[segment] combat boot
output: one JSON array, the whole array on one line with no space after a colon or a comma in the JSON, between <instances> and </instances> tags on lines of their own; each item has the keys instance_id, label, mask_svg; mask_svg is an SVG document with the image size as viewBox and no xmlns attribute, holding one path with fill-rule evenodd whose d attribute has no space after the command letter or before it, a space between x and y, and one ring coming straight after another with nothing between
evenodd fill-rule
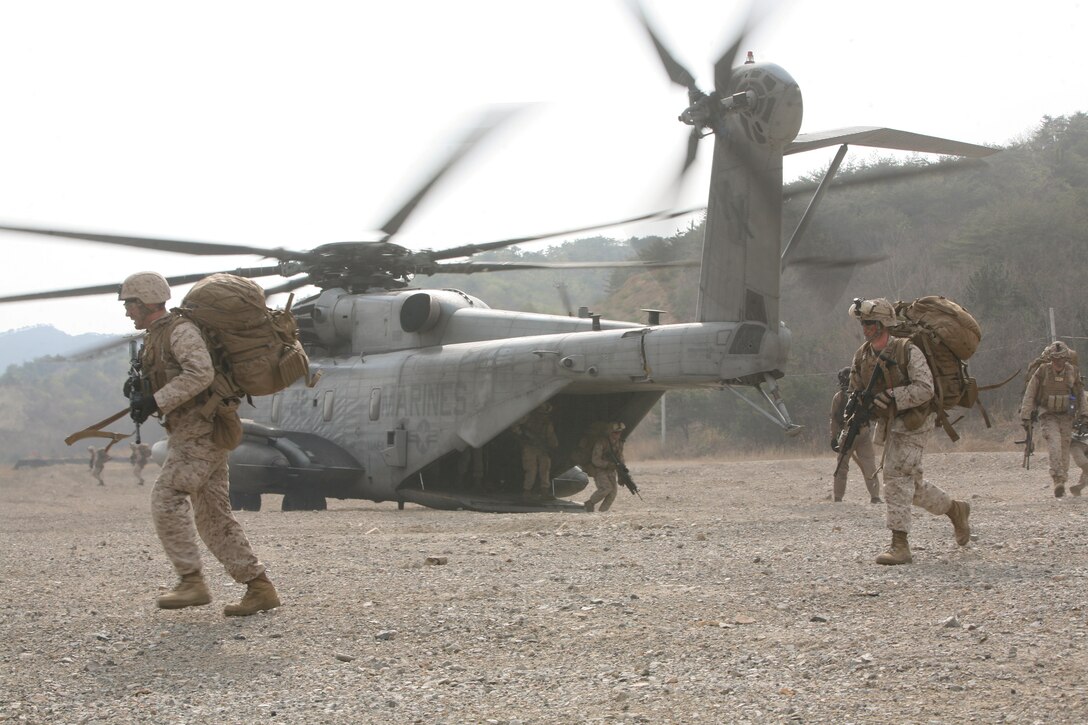
<instances>
[{"instance_id":1,"label":"combat boot","mask_svg":"<svg viewBox=\"0 0 1088 725\"><path fill-rule=\"evenodd\" d=\"M964 501L954 500L946 514L950 519L954 528L955 539L958 545L965 546L970 542L970 526L968 520L970 512L970 504Z\"/></svg>"},{"instance_id":2,"label":"combat boot","mask_svg":"<svg viewBox=\"0 0 1088 725\"><path fill-rule=\"evenodd\" d=\"M177 586L172 591L157 598L157 607L164 609L177 609L205 605L211 602L211 596L201 572L197 571L182 576Z\"/></svg>"},{"instance_id":3,"label":"combat boot","mask_svg":"<svg viewBox=\"0 0 1088 725\"><path fill-rule=\"evenodd\" d=\"M258 612L273 609L281 605L276 590L264 572L247 583L247 591L238 604L227 605L224 609L224 616L248 616Z\"/></svg>"},{"instance_id":4,"label":"combat boot","mask_svg":"<svg viewBox=\"0 0 1088 725\"><path fill-rule=\"evenodd\" d=\"M875 562L882 565L895 565L908 564L912 563L912 556L909 548L906 531L893 531L892 542L886 551L876 558Z\"/></svg>"},{"instance_id":5,"label":"combat boot","mask_svg":"<svg viewBox=\"0 0 1088 725\"><path fill-rule=\"evenodd\" d=\"M583 503L584 510L590 513L594 511L594 504L588 500Z\"/></svg>"},{"instance_id":6,"label":"combat boot","mask_svg":"<svg viewBox=\"0 0 1088 725\"><path fill-rule=\"evenodd\" d=\"M1081 496L1081 493L1085 485L1084 483L1079 483L1072 486L1068 489L1072 496L1077 497Z\"/></svg>"}]
</instances>

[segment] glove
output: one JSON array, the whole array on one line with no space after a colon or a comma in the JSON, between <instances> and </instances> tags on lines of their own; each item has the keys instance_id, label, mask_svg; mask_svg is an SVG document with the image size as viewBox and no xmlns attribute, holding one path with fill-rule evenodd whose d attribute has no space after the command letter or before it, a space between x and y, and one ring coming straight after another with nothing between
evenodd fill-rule
<instances>
[{"instance_id":1,"label":"glove","mask_svg":"<svg viewBox=\"0 0 1088 725\"><path fill-rule=\"evenodd\" d=\"M130 415L136 424L142 424L154 413L158 411L158 407L153 395L149 395L141 397L130 404Z\"/></svg>"},{"instance_id":2,"label":"glove","mask_svg":"<svg viewBox=\"0 0 1088 725\"><path fill-rule=\"evenodd\" d=\"M875 405L882 410L887 409L894 401L894 400L888 391L884 391L875 396L874 401Z\"/></svg>"},{"instance_id":3,"label":"glove","mask_svg":"<svg viewBox=\"0 0 1088 725\"><path fill-rule=\"evenodd\" d=\"M840 445L838 437L832 437L831 442L831 449L836 453L840 452Z\"/></svg>"}]
</instances>

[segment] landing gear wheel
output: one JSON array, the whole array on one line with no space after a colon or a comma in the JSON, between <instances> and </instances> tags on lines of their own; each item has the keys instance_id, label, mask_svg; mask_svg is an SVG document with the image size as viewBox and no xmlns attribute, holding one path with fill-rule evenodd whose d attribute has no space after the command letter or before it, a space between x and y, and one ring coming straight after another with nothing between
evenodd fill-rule
<instances>
[{"instance_id":1,"label":"landing gear wheel","mask_svg":"<svg viewBox=\"0 0 1088 725\"><path fill-rule=\"evenodd\" d=\"M229 494L230 505L232 510L239 510L260 511L261 507L261 495L258 493L238 493L231 491Z\"/></svg>"},{"instance_id":2,"label":"landing gear wheel","mask_svg":"<svg viewBox=\"0 0 1088 725\"><path fill-rule=\"evenodd\" d=\"M284 496L281 507L281 511L319 511L327 509L327 503L325 497L312 491L294 490L289 490Z\"/></svg>"}]
</instances>

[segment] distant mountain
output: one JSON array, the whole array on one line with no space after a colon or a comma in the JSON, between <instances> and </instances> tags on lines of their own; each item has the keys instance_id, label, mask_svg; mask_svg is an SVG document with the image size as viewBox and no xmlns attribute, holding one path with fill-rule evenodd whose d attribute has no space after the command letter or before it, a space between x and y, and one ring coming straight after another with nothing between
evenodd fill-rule
<instances>
[{"instance_id":1,"label":"distant mountain","mask_svg":"<svg viewBox=\"0 0 1088 725\"><path fill-rule=\"evenodd\" d=\"M10 365L18 365L45 356L68 355L88 350L116 336L96 333L85 333L77 335L70 335L50 325L38 325L0 333L0 374Z\"/></svg>"}]
</instances>

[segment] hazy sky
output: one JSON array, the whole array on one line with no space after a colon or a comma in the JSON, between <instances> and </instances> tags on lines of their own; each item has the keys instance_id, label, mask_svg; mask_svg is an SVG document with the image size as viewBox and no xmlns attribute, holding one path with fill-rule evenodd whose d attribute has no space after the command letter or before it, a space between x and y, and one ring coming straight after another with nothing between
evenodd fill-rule
<instances>
[{"instance_id":1,"label":"hazy sky","mask_svg":"<svg viewBox=\"0 0 1088 725\"><path fill-rule=\"evenodd\" d=\"M687 130L675 118L686 105L685 93L669 84L648 41L623 0L431 0L392 2L98 2L40 0L0 3L0 222L301 249L326 242L367 239L476 115L488 104L533 104L493 136L429 198L396 241L416 249L485 241L622 218L660 208L663 184L682 156ZM1032 130L1043 116L1088 110L1083 54L1088 12L1083 2L1008 3L920 0L905 5L856 0L784 1L749 38L746 49L789 70L803 90L806 132L857 125L881 125L978 143L1006 144ZM131 272L152 268L168 275L263 263L258 258L197 258L1 234L0 294L119 281ZM742 4L711 0L646 0L648 12L675 53L710 91L712 63L739 23ZM131 328L115 298L0 305L0 331L47 322L67 331L126 332ZM704 205L709 164L698 165L677 201L684 206ZM827 163L833 150L787 158L787 179ZM670 230L623 228L619 237Z\"/></svg>"}]
</instances>

